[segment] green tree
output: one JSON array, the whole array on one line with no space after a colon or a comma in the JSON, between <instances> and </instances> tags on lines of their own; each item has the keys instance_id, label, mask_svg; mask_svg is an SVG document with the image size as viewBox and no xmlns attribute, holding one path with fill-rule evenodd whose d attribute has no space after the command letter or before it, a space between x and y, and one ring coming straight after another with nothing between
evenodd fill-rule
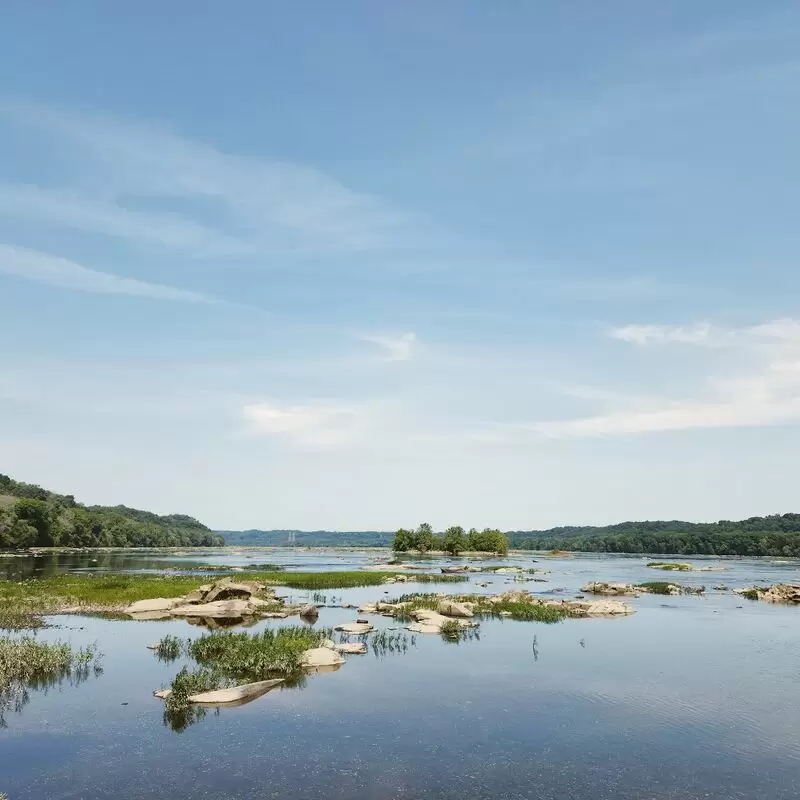
<instances>
[{"instance_id":1,"label":"green tree","mask_svg":"<svg viewBox=\"0 0 800 800\"><path fill-rule=\"evenodd\" d=\"M27 523L36 530L36 546L56 546L59 541L59 531L53 510L45 501L37 499L21 499L14 505L14 512L17 519Z\"/></svg>"},{"instance_id":2,"label":"green tree","mask_svg":"<svg viewBox=\"0 0 800 800\"><path fill-rule=\"evenodd\" d=\"M415 548L421 553L426 553L433 549L437 540L429 523L423 523L418 528L416 532Z\"/></svg>"},{"instance_id":3,"label":"green tree","mask_svg":"<svg viewBox=\"0 0 800 800\"><path fill-rule=\"evenodd\" d=\"M463 527L458 526L454 526L447 529L444 534L442 541L442 549L452 555L457 555L461 552L467 549L468 544Z\"/></svg>"},{"instance_id":4,"label":"green tree","mask_svg":"<svg viewBox=\"0 0 800 800\"><path fill-rule=\"evenodd\" d=\"M415 548L416 542L416 536L414 532L401 528L396 533L394 537L392 548L395 552L407 552L407 551Z\"/></svg>"}]
</instances>

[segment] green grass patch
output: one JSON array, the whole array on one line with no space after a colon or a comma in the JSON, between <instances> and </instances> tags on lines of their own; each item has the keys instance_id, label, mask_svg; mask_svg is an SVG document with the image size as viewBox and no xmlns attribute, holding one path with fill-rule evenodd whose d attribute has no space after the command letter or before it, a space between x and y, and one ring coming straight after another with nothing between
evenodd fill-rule
<instances>
[{"instance_id":1,"label":"green grass patch","mask_svg":"<svg viewBox=\"0 0 800 800\"><path fill-rule=\"evenodd\" d=\"M690 571L694 568L689 564L676 562L650 562L646 564L647 567L670 571Z\"/></svg>"},{"instance_id":2,"label":"green grass patch","mask_svg":"<svg viewBox=\"0 0 800 800\"><path fill-rule=\"evenodd\" d=\"M66 680L76 683L87 679L93 666L99 672L101 656L95 647L76 649L65 643L41 643L30 637L12 638L0 638L0 728L6 727L5 713L10 709L19 712L30 701L30 689L43 689Z\"/></svg>"},{"instance_id":3,"label":"green grass patch","mask_svg":"<svg viewBox=\"0 0 800 800\"><path fill-rule=\"evenodd\" d=\"M568 617L570 613L564 608L545 605L539 602L516 602L510 601L490 602L488 597L481 595L448 595L448 599L461 603L473 603L473 612L476 617L507 617L521 621L534 621L546 623L557 623ZM436 610L443 597L436 594L412 593L400 596L395 603L403 603L404 607L395 613L395 618L399 621L412 621L414 611L425 609Z\"/></svg>"},{"instance_id":4,"label":"green grass patch","mask_svg":"<svg viewBox=\"0 0 800 800\"><path fill-rule=\"evenodd\" d=\"M759 591L755 588L751 588L743 590L738 593L743 597L750 600L758 601L760 598Z\"/></svg>"},{"instance_id":5,"label":"green grass patch","mask_svg":"<svg viewBox=\"0 0 800 800\"><path fill-rule=\"evenodd\" d=\"M677 585L672 583L663 581L649 581L635 585L639 588L643 589L652 594L665 595L671 595L671 587Z\"/></svg>"}]
</instances>

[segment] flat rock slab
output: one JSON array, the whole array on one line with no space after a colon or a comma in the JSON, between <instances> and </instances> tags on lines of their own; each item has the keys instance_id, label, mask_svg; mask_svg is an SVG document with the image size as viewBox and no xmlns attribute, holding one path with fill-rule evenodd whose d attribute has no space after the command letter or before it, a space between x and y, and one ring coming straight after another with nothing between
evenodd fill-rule
<instances>
[{"instance_id":1,"label":"flat rock slab","mask_svg":"<svg viewBox=\"0 0 800 800\"><path fill-rule=\"evenodd\" d=\"M155 598L137 601L128 606L126 610L128 614L148 612L168 611L184 602L182 597L176 598Z\"/></svg>"},{"instance_id":2,"label":"flat rock slab","mask_svg":"<svg viewBox=\"0 0 800 800\"><path fill-rule=\"evenodd\" d=\"M312 668L337 667L344 663L344 660L340 654L334 650L327 647L318 647L304 651L301 661L304 668Z\"/></svg>"},{"instance_id":3,"label":"flat rock slab","mask_svg":"<svg viewBox=\"0 0 800 800\"><path fill-rule=\"evenodd\" d=\"M128 612L130 617L134 620L141 621L163 620L171 618L171 613L167 610L162 611L134 612Z\"/></svg>"},{"instance_id":4,"label":"flat rock slab","mask_svg":"<svg viewBox=\"0 0 800 800\"><path fill-rule=\"evenodd\" d=\"M253 589L250 585L242 583L226 582L221 582L213 586L203 599L206 603L220 600L236 598L249 598L253 593Z\"/></svg>"},{"instance_id":5,"label":"flat rock slab","mask_svg":"<svg viewBox=\"0 0 800 800\"><path fill-rule=\"evenodd\" d=\"M188 697L189 702L202 705L220 705L241 704L261 696L276 686L284 682L284 679L274 679L245 684L225 689L214 690L193 695Z\"/></svg>"},{"instance_id":6,"label":"flat rock slab","mask_svg":"<svg viewBox=\"0 0 800 800\"><path fill-rule=\"evenodd\" d=\"M171 689L162 689L153 692L153 696L160 699L167 699L171 695L172 691Z\"/></svg>"},{"instance_id":7,"label":"flat rock slab","mask_svg":"<svg viewBox=\"0 0 800 800\"><path fill-rule=\"evenodd\" d=\"M429 624L422 622L413 622L406 627L406 630L414 633L427 634L436 634L441 633L441 625Z\"/></svg>"},{"instance_id":8,"label":"flat rock slab","mask_svg":"<svg viewBox=\"0 0 800 800\"><path fill-rule=\"evenodd\" d=\"M336 626L334 630L354 635L366 634L371 632L375 629L370 623L350 623Z\"/></svg>"},{"instance_id":9,"label":"flat rock slab","mask_svg":"<svg viewBox=\"0 0 800 800\"><path fill-rule=\"evenodd\" d=\"M437 608L438 613L448 617L467 618L473 617L473 613L470 607L465 604L452 601L441 601Z\"/></svg>"},{"instance_id":10,"label":"flat rock slab","mask_svg":"<svg viewBox=\"0 0 800 800\"><path fill-rule=\"evenodd\" d=\"M247 600L239 599L221 600L208 603L181 606L171 609L172 616L181 617L220 618L239 618L254 614L255 610Z\"/></svg>"},{"instance_id":11,"label":"flat rock slab","mask_svg":"<svg viewBox=\"0 0 800 800\"><path fill-rule=\"evenodd\" d=\"M343 654L348 654L359 655L367 653L367 645L363 642L356 642L354 643L348 643L336 644L333 649L338 653Z\"/></svg>"}]
</instances>

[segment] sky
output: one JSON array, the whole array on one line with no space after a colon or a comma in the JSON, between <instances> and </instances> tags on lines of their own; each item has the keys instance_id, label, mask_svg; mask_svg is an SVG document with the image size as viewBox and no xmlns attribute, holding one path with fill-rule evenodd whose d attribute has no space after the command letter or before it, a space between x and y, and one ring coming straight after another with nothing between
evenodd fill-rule
<instances>
[{"instance_id":1,"label":"sky","mask_svg":"<svg viewBox=\"0 0 800 800\"><path fill-rule=\"evenodd\" d=\"M420 523L525 529L637 519L715 520L800 510L795 454L800 450L800 5L786 1L719 0L528 2L260 2L30 2L7 0L0 27L0 472L96 503L192 514L213 528L391 529Z\"/></svg>"}]
</instances>

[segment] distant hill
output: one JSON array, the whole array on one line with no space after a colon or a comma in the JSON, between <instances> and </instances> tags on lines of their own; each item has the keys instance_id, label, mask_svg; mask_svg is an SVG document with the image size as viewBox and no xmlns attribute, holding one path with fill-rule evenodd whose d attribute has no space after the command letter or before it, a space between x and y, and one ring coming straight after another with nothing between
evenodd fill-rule
<instances>
[{"instance_id":1,"label":"distant hill","mask_svg":"<svg viewBox=\"0 0 800 800\"><path fill-rule=\"evenodd\" d=\"M349 532L327 531L268 530L254 529L245 531L215 531L223 537L227 545L238 546L288 546L293 534L296 546L315 547L391 547L394 532L364 531Z\"/></svg>"},{"instance_id":2,"label":"distant hill","mask_svg":"<svg viewBox=\"0 0 800 800\"><path fill-rule=\"evenodd\" d=\"M800 513L749 518L741 521L722 521L710 523L696 523L681 521L629 521L606 526L565 526L545 530L507 531L511 548L523 550L552 550L689 555L759 555L800 557ZM218 531L229 545L284 546L289 544L293 533L297 546L330 547L334 546L391 547L394 534L389 532L367 531L336 532L331 531L249 530L245 531Z\"/></svg>"},{"instance_id":3,"label":"distant hill","mask_svg":"<svg viewBox=\"0 0 800 800\"><path fill-rule=\"evenodd\" d=\"M19 482L0 474L0 548L11 549L38 546L90 547L109 546L121 547L196 546L223 545L223 539L194 518L181 514L161 515L124 506L86 506L77 502L73 495L60 495L33 484Z\"/></svg>"}]
</instances>

